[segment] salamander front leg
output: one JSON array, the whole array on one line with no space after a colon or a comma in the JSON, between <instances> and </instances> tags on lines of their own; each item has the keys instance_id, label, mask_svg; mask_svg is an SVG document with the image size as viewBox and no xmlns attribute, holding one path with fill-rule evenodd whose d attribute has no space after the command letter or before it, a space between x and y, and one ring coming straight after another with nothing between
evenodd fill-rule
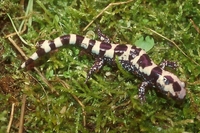
<instances>
[{"instance_id":1,"label":"salamander front leg","mask_svg":"<svg viewBox=\"0 0 200 133\"><path fill-rule=\"evenodd\" d=\"M148 82L142 82L142 83L139 88L139 94L138 95L141 102L142 103L144 103L146 101L145 96L146 87L148 86Z\"/></svg>"},{"instance_id":2,"label":"salamander front leg","mask_svg":"<svg viewBox=\"0 0 200 133\"><path fill-rule=\"evenodd\" d=\"M174 69L178 67L178 64L176 62L164 60L164 61L159 64L159 65L163 70L166 66L169 67L174 68Z\"/></svg>"},{"instance_id":3,"label":"salamander front leg","mask_svg":"<svg viewBox=\"0 0 200 133\"><path fill-rule=\"evenodd\" d=\"M86 77L85 84L87 82L94 72L98 72L104 65L104 61L103 58L96 58L94 65L92 66L87 74L87 79Z\"/></svg>"}]
</instances>

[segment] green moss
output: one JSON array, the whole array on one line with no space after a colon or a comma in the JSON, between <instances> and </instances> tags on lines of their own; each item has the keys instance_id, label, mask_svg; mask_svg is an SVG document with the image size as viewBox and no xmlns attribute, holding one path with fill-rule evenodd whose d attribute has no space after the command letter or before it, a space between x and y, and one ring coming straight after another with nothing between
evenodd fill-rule
<instances>
[{"instance_id":1,"label":"green moss","mask_svg":"<svg viewBox=\"0 0 200 133\"><path fill-rule=\"evenodd\" d=\"M111 132L178 132L198 132L200 129L199 107L200 101L200 89L199 85L200 81L200 66L194 63L193 60L199 63L199 44L200 40L199 35L190 19L199 27L200 17L199 18L200 11L198 1L192 0L178 1L157 1L153 0L147 1L138 0L128 3L109 7L101 16L94 20L94 19L108 4L116 1L102 1L78 0L59 1L52 0L44 1L37 0L33 2L32 12L26 15L21 11L16 8L9 9L6 3L0 5L2 8L0 15L9 13L18 29L23 21L28 20L32 22L27 24L27 30L20 35L29 45L24 45L16 35L12 37L27 55L31 55L35 50L34 45L37 41L47 39L53 39L64 34L74 33L84 35L89 31L95 31L97 24L99 24L103 32L110 37L113 42L127 44L125 43L133 44L140 38L148 36L154 40L155 45L148 53L157 64L164 59L172 60L178 62L179 66L177 70L173 70L169 69L187 83L187 95L186 100L181 106L170 100L162 98L156 95L154 91L148 91L146 96L148 101L142 105L137 98L138 91L137 89L141 81L134 76L126 73L121 68L117 69L106 66L99 72L92 77L87 84L84 83L87 73L94 61L92 57L84 56L79 56L79 49L70 47L68 48L62 48L56 52L48 54L48 61L39 61L44 62L42 66L38 67L56 89L57 93L52 93L35 71L30 72L34 79L22 70L17 70L23 60L21 56L3 35L0 40L2 44L1 49L3 49L3 58L11 58L12 62L9 68L11 75L15 77L17 86L20 87L22 92L27 95L27 107L24 122L24 130L29 133L36 132ZM2 104L2 113L0 113L0 120L2 127L6 127L9 119L9 115L5 116L5 112L11 111L7 106L11 106L9 102L2 103ZM190 58L185 57L175 46L168 41L147 29L147 27L174 41ZM2 27L5 35L15 32L7 16L3 16L7 23ZM13 127L15 126L20 115L20 109L18 108L15 114ZM93 19L94 21L85 32L83 30ZM16 2L8 2L12 5L20 5ZM22 20L15 18L25 16ZM18 97L20 103L21 92ZM19 56L20 60L12 61L18 58ZM7 123L4 121L7 116ZM6 96L1 98L5 100ZM16 130L12 128L13 133ZM29 87L25 87L28 83ZM25 8L25 11L29 9ZM45 91L41 87L45 89Z\"/></svg>"}]
</instances>

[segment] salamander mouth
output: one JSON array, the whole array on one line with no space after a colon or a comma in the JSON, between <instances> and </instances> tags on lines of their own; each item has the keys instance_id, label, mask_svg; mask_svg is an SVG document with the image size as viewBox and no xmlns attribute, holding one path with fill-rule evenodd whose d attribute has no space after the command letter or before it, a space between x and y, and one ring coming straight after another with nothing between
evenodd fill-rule
<instances>
[{"instance_id":1,"label":"salamander mouth","mask_svg":"<svg viewBox=\"0 0 200 133\"><path fill-rule=\"evenodd\" d=\"M169 92L168 91L164 91L164 86L158 83L157 84L157 88L159 88L159 92L165 95L168 95Z\"/></svg>"},{"instance_id":2,"label":"salamander mouth","mask_svg":"<svg viewBox=\"0 0 200 133\"><path fill-rule=\"evenodd\" d=\"M176 101L184 101L182 100L186 97L184 96L185 97L180 97L178 93L180 92L175 92L175 95L173 95L168 91L164 91L164 86L163 86L159 84L157 84L157 87L160 89L156 89L157 92L161 95L163 95L160 97L169 98L170 98Z\"/></svg>"},{"instance_id":3,"label":"salamander mouth","mask_svg":"<svg viewBox=\"0 0 200 133\"><path fill-rule=\"evenodd\" d=\"M174 100L181 100L178 96L177 92L176 95L172 95L169 91L165 91L164 88L164 86L158 83L157 84L157 88L159 88L159 90L157 90L162 96L168 98L172 98Z\"/></svg>"},{"instance_id":4,"label":"salamander mouth","mask_svg":"<svg viewBox=\"0 0 200 133\"><path fill-rule=\"evenodd\" d=\"M172 98L174 100L179 101L183 101L185 98L186 97L180 98L177 93L176 94L175 96L171 95L170 98Z\"/></svg>"}]
</instances>

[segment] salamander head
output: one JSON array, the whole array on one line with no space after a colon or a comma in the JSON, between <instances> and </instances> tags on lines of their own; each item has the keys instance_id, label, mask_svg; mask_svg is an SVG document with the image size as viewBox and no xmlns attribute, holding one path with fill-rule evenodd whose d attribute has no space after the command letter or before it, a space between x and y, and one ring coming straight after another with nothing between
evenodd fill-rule
<instances>
[{"instance_id":1,"label":"salamander head","mask_svg":"<svg viewBox=\"0 0 200 133\"><path fill-rule=\"evenodd\" d=\"M176 100L180 100L184 99L184 98L186 94L185 83L179 80L179 78L175 75L167 71L164 71L163 70L162 75L158 75L158 78L156 82L156 86L160 89L161 93L162 93Z\"/></svg>"}]
</instances>

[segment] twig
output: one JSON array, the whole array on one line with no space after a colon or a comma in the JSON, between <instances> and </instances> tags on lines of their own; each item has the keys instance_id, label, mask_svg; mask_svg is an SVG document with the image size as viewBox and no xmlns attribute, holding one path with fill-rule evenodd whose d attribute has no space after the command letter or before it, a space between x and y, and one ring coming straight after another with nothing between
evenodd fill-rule
<instances>
[{"instance_id":1,"label":"twig","mask_svg":"<svg viewBox=\"0 0 200 133\"><path fill-rule=\"evenodd\" d=\"M20 3L21 7L24 7L24 0L20 0Z\"/></svg>"},{"instance_id":2,"label":"twig","mask_svg":"<svg viewBox=\"0 0 200 133\"><path fill-rule=\"evenodd\" d=\"M94 18L83 30L84 31L96 20L99 16L103 14L106 10L112 6L115 6L124 4L132 2L134 0L128 0L130 1L121 2L111 3L105 8L96 16Z\"/></svg>"},{"instance_id":3,"label":"twig","mask_svg":"<svg viewBox=\"0 0 200 133\"><path fill-rule=\"evenodd\" d=\"M24 93L22 97L22 102L21 111L20 118L19 129L19 133L23 133L23 128L24 120L25 108L26 100L26 96Z\"/></svg>"},{"instance_id":4,"label":"twig","mask_svg":"<svg viewBox=\"0 0 200 133\"><path fill-rule=\"evenodd\" d=\"M15 42L11 37L8 37L8 39L12 44L18 51L25 59L28 59L24 53L21 49L19 46L18 48L18 46Z\"/></svg>"},{"instance_id":5,"label":"twig","mask_svg":"<svg viewBox=\"0 0 200 133\"><path fill-rule=\"evenodd\" d=\"M55 89L48 81L42 73L35 67L34 68L34 69L42 79L45 84L49 87L52 93L54 92L58 95L59 95L57 91Z\"/></svg>"},{"instance_id":6,"label":"twig","mask_svg":"<svg viewBox=\"0 0 200 133\"><path fill-rule=\"evenodd\" d=\"M83 120L83 125L86 126L86 117L85 106L78 98L78 97L72 94L71 94L73 97L79 104L82 108ZM65 88L70 89L67 83L62 80L59 78L57 78L59 81Z\"/></svg>"},{"instance_id":7,"label":"twig","mask_svg":"<svg viewBox=\"0 0 200 133\"><path fill-rule=\"evenodd\" d=\"M154 33L167 40L172 43L175 47L177 47L178 50L182 52L181 53L189 59L194 63L199 66L200 66L200 64L199 64L187 55L175 42L171 40L157 32L149 28L144 27Z\"/></svg>"},{"instance_id":8,"label":"twig","mask_svg":"<svg viewBox=\"0 0 200 133\"><path fill-rule=\"evenodd\" d=\"M11 132L10 131L11 125L12 124L14 111L15 103L12 103L11 113L10 118L10 119L7 129L7 133Z\"/></svg>"},{"instance_id":9,"label":"twig","mask_svg":"<svg viewBox=\"0 0 200 133\"><path fill-rule=\"evenodd\" d=\"M198 26L196 25L192 19L190 19L190 21L193 25L193 26L200 35L200 30Z\"/></svg>"}]
</instances>

